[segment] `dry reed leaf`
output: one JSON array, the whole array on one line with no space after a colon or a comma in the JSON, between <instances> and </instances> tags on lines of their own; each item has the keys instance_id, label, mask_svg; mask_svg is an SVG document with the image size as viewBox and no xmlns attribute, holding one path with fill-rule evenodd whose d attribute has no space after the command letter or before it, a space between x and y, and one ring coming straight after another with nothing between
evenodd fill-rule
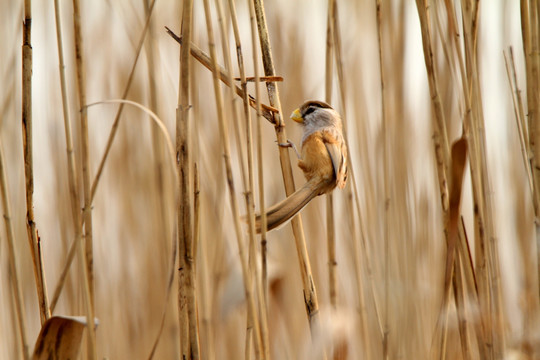
<instances>
[{"instance_id":1,"label":"dry reed leaf","mask_svg":"<svg viewBox=\"0 0 540 360\"><path fill-rule=\"evenodd\" d=\"M467 156L467 141L463 136L452 145L451 154L451 163L449 205L449 215L446 227L448 233L447 244L447 250L445 271L443 300L440 313L439 321L442 321L441 326L442 332L439 341L440 356L444 356L446 352L446 338L448 323L448 305L455 261L455 249L458 239L462 185Z\"/></svg>"},{"instance_id":2,"label":"dry reed leaf","mask_svg":"<svg viewBox=\"0 0 540 360\"><path fill-rule=\"evenodd\" d=\"M445 279L445 286L449 286L451 276L451 272L448 268L452 266L455 246L457 240L460 215L461 193L464 173L467 155L467 141L465 138L461 138L452 145L451 154L451 185L449 199L449 217L447 226L448 234L448 244L447 263Z\"/></svg>"},{"instance_id":3,"label":"dry reed leaf","mask_svg":"<svg viewBox=\"0 0 540 360\"><path fill-rule=\"evenodd\" d=\"M33 360L58 359L56 360L69 359L76 359L79 353L83 332L87 325L85 317L67 316L54 316L47 320L44 324L37 339L32 358ZM95 323L97 326L97 319Z\"/></svg>"}]
</instances>

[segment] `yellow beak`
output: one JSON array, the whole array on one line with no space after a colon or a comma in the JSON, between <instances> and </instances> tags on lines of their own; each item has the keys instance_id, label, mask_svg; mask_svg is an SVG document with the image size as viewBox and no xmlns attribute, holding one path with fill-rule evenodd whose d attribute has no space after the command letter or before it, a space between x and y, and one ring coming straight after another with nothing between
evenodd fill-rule
<instances>
[{"instance_id":1,"label":"yellow beak","mask_svg":"<svg viewBox=\"0 0 540 360\"><path fill-rule=\"evenodd\" d=\"M290 118L296 122L301 123L303 123L304 120L302 116L299 108L297 108L297 109L293 111L290 117Z\"/></svg>"}]
</instances>

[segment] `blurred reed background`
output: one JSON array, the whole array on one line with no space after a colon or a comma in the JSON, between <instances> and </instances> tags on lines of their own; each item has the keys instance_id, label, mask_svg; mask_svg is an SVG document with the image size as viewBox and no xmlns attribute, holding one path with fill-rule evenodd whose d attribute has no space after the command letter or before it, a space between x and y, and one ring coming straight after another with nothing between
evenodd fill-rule
<instances>
[{"instance_id":1,"label":"blurred reed background","mask_svg":"<svg viewBox=\"0 0 540 360\"><path fill-rule=\"evenodd\" d=\"M257 324L246 327L249 313L243 279L264 273L249 264L247 276L240 260L238 244L245 244L247 257L248 227L244 223L238 240L224 159L230 162L238 214L246 214L247 145L253 146L254 206L259 209L258 170L262 166L265 205L270 206L285 197L274 126L261 117L262 163L257 156L259 117L250 109L253 143L248 141L241 96L232 101L228 86L219 84L222 100L216 101L211 72L191 56L188 119L189 203L193 237L196 319L179 315L190 298L178 290L177 270L169 294L167 289L176 247L178 211L177 180L165 139L146 112L126 104L91 206L93 273L93 314L99 319L94 350L86 338L81 358L147 359L157 338L155 359L175 359L196 346L202 359L272 358L277 359L369 359L486 358L531 359L540 357L540 332L536 213L537 179L535 161L529 161L538 146L538 9L535 1L380 1L279 1L264 4L276 75L287 138L299 144L302 130L288 119L288 114L307 99L327 99L344 117L352 172L346 189L333 192L334 245L328 245L326 200L319 196L301 213L314 289L309 292L300 270L305 268L290 225L268 233L266 247L256 238L257 261L262 269L261 249L266 249L268 282L265 312L261 301L265 292L250 291L263 335L257 345ZM78 84L73 2L59 1L66 91L62 97L54 1L31 2L33 63L32 90L34 197L35 223L41 243L44 279L50 303L73 241L89 229L75 226L85 215L85 148L88 152L89 178L94 180L120 104L99 104L87 108L89 142L85 145ZM80 1L86 104L125 97L154 111L163 122L175 147L179 98L180 46L164 29L165 25L180 36L183 2L141 1ZM31 352L42 323L26 223L25 176L21 123L22 85L23 1L1 0L0 5L1 48L0 137L11 217L0 225L0 359L23 358L11 261L16 261L26 337ZM248 1L209 1L209 23L202 1L194 1L191 41L210 56L208 22L213 28L218 65L229 66L233 77L240 77L230 5L235 6L246 77L265 75L257 32L257 69L255 73ZM76 256L52 315L88 315L82 257ZM469 147L460 209L448 204L451 173L449 146L465 132ZM65 115L71 117L76 194L71 196L65 132ZM454 272L445 314L445 267L448 245L457 240ZM229 135L230 157L224 157L218 120L221 116ZM291 151L292 167L297 187L305 182ZM451 211L461 211L464 226L448 224ZM259 101L271 106L263 81L259 87ZM184 336L184 322L196 328L197 339ZM9 252L7 226L13 226L14 256ZM314 295L316 301L307 318L304 299ZM149 13L150 22L143 46L139 45ZM257 95L253 81L246 85L251 96Z\"/></svg>"}]
</instances>

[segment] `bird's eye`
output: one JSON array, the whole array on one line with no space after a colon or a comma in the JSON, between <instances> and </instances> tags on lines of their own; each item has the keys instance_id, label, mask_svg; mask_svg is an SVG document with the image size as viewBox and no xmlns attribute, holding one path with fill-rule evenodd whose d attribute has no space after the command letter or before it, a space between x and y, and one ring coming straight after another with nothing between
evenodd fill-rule
<instances>
[{"instance_id":1,"label":"bird's eye","mask_svg":"<svg viewBox=\"0 0 540 360\"><path fill-rule=\"evenodd\" d=\"M315 111L315 107L311 106L307 108L305 112L304 116L309 115L309 114L314 112Z\"/></svg>"}]
</instances>

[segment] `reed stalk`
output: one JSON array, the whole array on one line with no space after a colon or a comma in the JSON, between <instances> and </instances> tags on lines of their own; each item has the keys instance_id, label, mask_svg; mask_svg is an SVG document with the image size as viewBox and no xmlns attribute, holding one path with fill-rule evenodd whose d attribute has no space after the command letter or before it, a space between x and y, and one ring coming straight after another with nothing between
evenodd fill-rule
<instances>
[{"instance_id":1,"label":"reed stalk","mask_svg":"<svg viewBox=\"0 0 540 360\"><path fill-rule=\"evenodd\" d=\"M151 126L151 132L152 146L154 170L155 174L155 185L157 196L157 201L156 223L159 224L158 229L158 238L163 241L163 248L166 248L167 238L171 227L167 204L166 186L165 169L165 163L163 159L163 145L160 138L159 128ZM156 57L157 49L155 35L155 21L150 19L148 34L145 43L145 52L147 60L148 72L148 85L149 107L152 111L159 115L158 92L158 85L156 79L159 73L159 68L156 64ZM151 4L150 0L143 0L143 4L145 12L145 17L149 18Z\"/></svg>"},{"instance_id":2,"label":"reed stalk","mask_svg":"<svg viewBox=\"0 0 540 360\"><path fill-rule=\"evenodd\" d=\"M390 359L389 339L390 329L389 320L390 272L389 234L389 213L392 202L390 195L389 173L388 144L389 140L388 129L388 124L386 104L387 93L385 85L386 80L384 61L384 46L382 38L382 5L381 0L376 0L376 8L377 30L379 63L380 77L381 105L381 116L382 126L381 131L383 138L383 174L384 214L383 227L384 231L383 235L385 260L384 261L384 295L384 335L382 341L382 350L384 359Z\"/></svg>"},{"instance_id":3,"label":"reed stalk","mask_svg":"<svg viewBox=\"0 0 540 360\"><path fill-rule=\"evenodd\" d=\"M178 307L179 315L181 352L184 359L199 359L200 351L197 318L197 309L195 287L195 260L193 256L193 247L191 171L190 145L189 141L190 133L190 96L189 92L190 86L190 50L188 45L180 48L180 66L179 91L176 127L176 147L180 185L180 195L178 211L178 222L179 290ZM193 1L189 0L183 3L182 21L181 28L182 36L190 45L193 29Z\"/></svg>"},{"instance_id":4,"label":"reed stalk","mask_svg":"<svg viewBox=\"0 0 540 360\"><path fill-rule=\"evenodd\" d=\"M24 12L22 54L22 138L24 162L26 209L26 223L28 239L33 263L33 268L39 305L41 324L44 324L47 319L50 318L50 311L44 272L43 260L40 254L40 239L37 233L37 228L34 216L34 180L33 157L32 88L33 56L31 37L32 14L31 0L24 0Z\"/></svg>"},{"instance_id":5,"label":"reed stalk","mask_svg":"<svg viewBox=\"0 0 540 360\"><path fill-rule=\"evenodd\" d=\"M88 120L87 114L84 108L86 104L86 77L85 73L86 69L84 54L84 45L81 26L80 0L73 0L73 8L74 30L77 88L77 92L79 100L80 115L80 133L82 145L81 147L84 203L83 210L84 232L82 232L83 224L80 225L83 238L84 238L86 263L90 294L91 309L95 309L95 290L93 261L93 234L92 211L92 202L93 196L91 192L91 182L89 149ZM62 287L58 287L59 292ZM88 324L93 323L88 320Z\"/></svg>"},{"instance_id":6,"label":"reed stalk","mask_svg":"<svg viewBox=\"0 0 540 360\"><path fill-rule=\"evenodd\" d=\"M333 194L329 192L326 196L326 208L327 230L328 271L329 281L329 293L330 303L335 310L337 304L337 295L336 272L337 263L336 256L335 229L335 224L333 208ZM327 23L325 69L325 101L330 104L332 103L333 73L334 34L335 0L328 0Z\"/></svg>"},{"instance_id":7,"label":"reed stalk","mask_svg":"<svg viewBox=\"0 0 540 360\"><path fill-rule=\"evenodd\" d=\"M259 207L261 215L261 251L262 283L264 294L264 302L268 307L268 276L267 253L267 221L264 191L264 171L263 160L262 137L262 121L260 97L260 86L259 63L257 41L256 18L253 1L247 0L250 20L251 40L255 87L255 97L256 123L257 149L258 175L259 203ZM243 93L247 93L247 83L246 85ZM232 5L232 0L228 2Z\"/></svg>"}]
</instances>

